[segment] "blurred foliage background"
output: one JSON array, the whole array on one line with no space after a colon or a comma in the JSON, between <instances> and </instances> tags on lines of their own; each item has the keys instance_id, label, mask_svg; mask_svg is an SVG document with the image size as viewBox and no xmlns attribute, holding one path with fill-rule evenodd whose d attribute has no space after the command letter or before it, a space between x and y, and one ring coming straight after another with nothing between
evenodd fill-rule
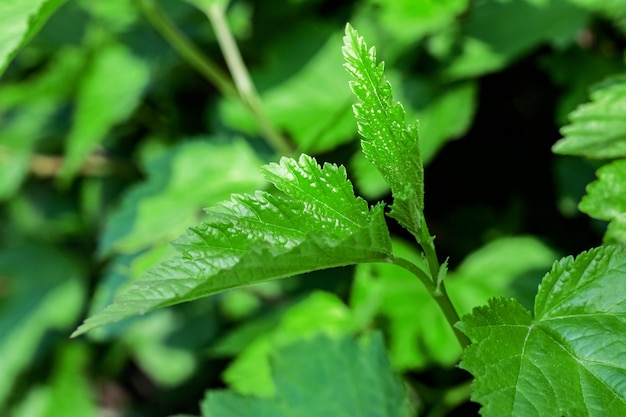
<instances>
[{"instance_id":1,"label":"blurred foliage background","mask_svg":"<svg viewBox=\"0 0 626 417\"><path fill-rule=\"evenodd\" d=\"M266 187L258 167L283 155L312 154L319 160L345 164L358 193L372 202L389 197L387 185L360 153L347 75L342 67L341 36L348 20L377 49L396 92L411 118L419 118L421 148L426 162L426 214L441 255L451 257L449 293L463 315L496 294L512 295L531 308L538 282L556 258L600 244L607 224L587 219L576 207L601 161L554 155L550 151L569 112L587 100L590 86L624 70L626 2L586 0L234 0L230 1L176 0L5 0L0 9L0 416L167 416L180 413L200 414L199 403L207 389L229 387L239 393L266 398L274 393L267 359L279 348L322 331L328 335L357 334L373 328L382 330L393 368L406 376L419 415L472 415L478 408L468 402L470 377L454 367L461 353L442 316L415 279L390 265L369 265L325 271L233 291L112 325L70 341L67 336L86 315L101 310L123 286L172 254L168 242L202 219L202 209L229 196ZM399 254L419 262L419 254L405 233L391 224ZM228 67L238 49L246 66ZM245 87L247 70L254 87Z\"/></svg>"}]
</instances>

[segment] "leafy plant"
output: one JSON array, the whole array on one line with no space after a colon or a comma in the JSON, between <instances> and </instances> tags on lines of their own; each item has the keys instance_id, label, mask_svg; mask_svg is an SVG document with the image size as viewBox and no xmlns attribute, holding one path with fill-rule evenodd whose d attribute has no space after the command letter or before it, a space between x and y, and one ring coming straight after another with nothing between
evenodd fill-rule
<instances>
[{"instance_id":1,"label":"leafy plant","mask_svg":"<svg viewBox=\"0 0 626 417\"><path fill-rule=\"evenodd\" d=\"M248 0L165 2L155 0L65 1L25 0L0 5L0 72L3 84L0 90L0 335L0 414L9 416L166 415L298 416L311 415L456 416L480 411L481 415L626 415L625 301L624 100L623 66L624 8L623 1L541 0L406 2L357 1L349 2L272 0L263 8ZM569 119L552 151L565 156L547 157L555 136L553 115L560 125L569 112ZM387 67L349 24L341 34L347 19L375 44ZM66 340L85 310L88 317L72 334L83 338ZM581 211L595 218L588 225Z\"/></svg>"},{"instance_id":2,"label":"leafy plant","mask_svg":"<svg viewBox=\"0 0 626 417\"><path fill-rule=\"evenodd\" d=\"M173 244L183 254L165 263L135 283L102 312L88 319L73 335L79 335L95 327L166 306L213 294L226 289L320 269L366 262L383 262L395 264L412 272L437 302L462 347L467 348L461 366L476 375L473 398L483 404L483 415L593 415L626 413L626 368L620 342L626 331L626 293L620 290L626 261L626 251L618 246L607 246L558 262L543 280L536 298L534 319L517 301L501 298L492 299L487 307L479 307L460 321L445 288L447 265L440 263L424 215L424 180L416 126L407 123L404 108L393 100L391 87L383 73L383 64L377 62L375 48L370 48L351 26L347 26L344 50L347 69L353 77L351 87L359 101L354 107L365 156L379 169L392 190L393 200L389 214L413 235L423 251L424 263L417 264L394 255L383 217L383 204L368 208L366 201L356 196L343 168L328 164L321 167L310 157L303 155L297 160L285 158L264 168L265 176L284 196L261 191L251 195L235 195L229 201L207 211L207 219ZM237 407L263 415L284 415L278 411L262 411L265 405L235 402ZM204 415L212 415L217 399L210 397ZM472 346L456 328L471 337ZM574 386L569 378L577 374ZM396 409L391 415L405 415Z\"/></svg>"}]
</instances>

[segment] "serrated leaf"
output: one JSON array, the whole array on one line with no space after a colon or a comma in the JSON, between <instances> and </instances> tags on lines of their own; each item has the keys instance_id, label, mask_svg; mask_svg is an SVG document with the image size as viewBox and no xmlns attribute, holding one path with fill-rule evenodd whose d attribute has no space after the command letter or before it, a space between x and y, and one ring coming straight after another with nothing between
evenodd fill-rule
<instances>
[{"instance_id":1,"label":"serrated leaf","mask_svg":"<svg viewBox=\"0 0 626 417\"><path fill-rule=\"evenodd\" d=\"M488 307L480 307L460 321L459 328L469 336L473 343L466 350L461 366L475 376L472 399L483 404L481 415L486 416L614 416L626 415L626 346L624 336L626 332L626 287L623 282L626 271L626 249L618 246L603 246L581 254L577 258L567 257L557 262L543 280L535 301L535 318L515 300L500 298L490 300Z\"/></svg>"},{"instance_id":2,"label":"serrated leaf","mask_svg":"<svg viewBox=\"0 0 626 417\"><path fill-rule=\"evenodd\" d=\"M263 191L252 195L234 195L229 201L207 210L207 221L199 226L193 227L173 244L183 255L167 261L135 283L100 314L90 318L75 332L75 336L95 327L159 308L210 295L227 289L311 271L363 262L386 261L391 257L390 237L385 222L382 204L369 210L365 200L355 197L344 168L329 164L320 167L313 158L302 155L298 161L284 157L279 164L266 165L265 176L287 196L275 196Z\"/></svg>"},{"instance_id":3,"label":"serrated leaf","mask_svg":"<svg viewBox=\"0 0 626 417\"><path fill-rule=\"evenodd\" d=\"M89 154L104 138L111 128L128 117L138 104L144 89L149 80L149 69L146 63L133 55L123 46L119 44L112 44L98 52L80 83L77 99L77 104L72 127L68 137L64 162L58 174L61 181L67 183L78 171ZM113 80L116 73L124 76L117 77Z\"/></svg>"},{"instance_id":4,"label":"serrated leaf","mask_svg":"<svg viewBox=\"0 0 626 417\"><path fill-rule=\"evenodd\" d=\"M419 150L417 126L405 123L405 111L401 104L393 101L391 85L384 76L384 63L377 63L375 47L369 48L362 37L348 24L344 41L343 53L346 61L344 65L354 79L350 84L352 91L360 102L353 106L359 132L363 136L362 147L365 155L381 173L390 186L394 199L390 215L416 236L420 236L423 226L423 205L424 191L423 168Z\"/></svg>"},{"instance_id":5,"label":"serrated leaf","mask_svg":"<svg viewBox=\"0 0 626 417\"><path fill-rule=\"evenodd\" d=\"M0 39L3 39L0 43L0 77L10 62L21 48L38 32L48 19L66 0L3 0L0 4Z\"/></svg>"},{"instance_id":6,"label":"serrated leaf","mask_svg":"<svg viewBox=\"0 0 626 417\"><path fill-rule=\"evenodd\" d=\"M579 206L580 210L595 218L610 221L605 237L605 241L609 242L626 244L626 160L618 160L604 166L597 171L597 180L587 186L587 193L583 198Z\"/></svg>"},{"instance_id":7,"label":"serrated leaf","mask_svg":"<svg viewBox=\"0 0 626 417\"><path fill-rule=\"evenodd\" d=\"M560 154L577 155L593 158L616 158L626 156L626 76L620 76L608 80L595 88L591 95L591 102L581 105L569 115L571 123L561 128L561 133L564 137L553 145L553 151Z\"/></svg>"},{"instance_id":8,"label":"serrated leaf","mask_svg":"<svg viewBox=\"0 0 626 417\"><path fill-rule=\"evenodd\" d=\"M322 416L345 417L407 417L410 413L404 389L398 377L391 372L380 335L377 334L359 344L347 337L336 340L321 335L309 341L300 341L276 352L271 357L273 379L277 389L276 398L264 399L243 396L227 391L209 391L201 405L203 417L229 416L234 417L305 417Z\"/></svg>"}]
</instances>

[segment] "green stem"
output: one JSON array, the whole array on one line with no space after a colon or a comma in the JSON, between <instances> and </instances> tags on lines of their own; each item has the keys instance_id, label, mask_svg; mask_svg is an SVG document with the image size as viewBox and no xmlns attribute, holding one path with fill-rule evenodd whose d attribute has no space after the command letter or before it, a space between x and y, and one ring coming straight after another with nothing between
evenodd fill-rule
<instances>
[{"instance_id":1,"label":"green stem","mask_svg":"<svg viewBox=\"0 0 626 417\"><path fill-rule=\"evenodd\" d=\"M233 36L228 26L222 7L215 2L207 7L203 6L202 8L214 27L218 42L221 48L228 66L232 75L241 98L255 116L261 129L270 145L279 153L287 155L293 152L292 146L274 126L267 115L264 110L258 93L253 83L245 65Z\"/></svg>"},{"instance_id":2,"label":"green stem","mask_svg":"<svg viewBox=\"0 0 626 417\"><path fill-rule=\"evenodd\" d=\"M471 344L467 336L454 326L460 320L459 316L450 299L447 293L444 282L443 281L439 283L437 290L431 294L439 306L453 331L463 350Z\"/></svg>"},{"instance_id":3,"label":"green stem","mask_svg":"<svg viewBox=\"0 0 626 417\"><path fill-rule=\"evenodd\" d=\"M403 258L396 257L394 256L391 261L392 263L405 269L417 276L431 294L435 291L435 286L434 288L433 282L427 272L423 270L419 267L413 263Z\"/></svg>"},{"instance_id":4,"label":"green stem","mask_svg":"<svg viewBox=\"0 0 626 417\"><path fill-rule=\"evenodd\" d=\"M152 25L186 61L205 77L210 82L225 96L237 98L238 96L237 90L227 74L222 71L220 67L215 64L186 38L186 37L163 12L153 0L135 0L136 3Z\"/></svg>"}]
</instances>

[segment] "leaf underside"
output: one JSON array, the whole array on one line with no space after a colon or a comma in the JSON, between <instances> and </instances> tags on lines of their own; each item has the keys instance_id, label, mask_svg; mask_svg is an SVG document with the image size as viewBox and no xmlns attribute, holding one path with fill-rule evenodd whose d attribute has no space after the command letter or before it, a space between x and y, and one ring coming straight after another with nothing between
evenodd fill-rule
<instances>
[{"instance_id":1,"label":"leaf underside","mask_svg":"<svg viewBox=\"0 0 626 417\"><path fill-rule=\"evenodd\" d=\"M467 348L461 367L475 375L472 399L482 404L481 416L613 416L626 415L626 284L626 249L619 246L605 246L583 253L575 259L569 257L557 262L543 280L535 301L535 318L514 299L492 299L487 307L476 308L472 314L463 318L459 326L474 343Z\"/></svg>"},{"instance_id":2,"label":"leaf underside","mask_svg":"<svg viewBox=\"0 0 626 417\"><path fill-rule=\"evenodd\" d=\"M201 225L188 229L188 233L175 241L174 246L182 254L164 263L136 282L101 313L89 318L73 333L74 337L92 328L159 308L207 296L227 289L316 270L365 262L385 261L391 257L391 244L381 204L369 209L366 201L355 196L344 168L329 164L320 167L313 158L302 155L298 161L284 157L278 164L271 164L265 167L264 174L284 195L274 195L267 192L257 192L253 195L233 195L230 200L207 210L207 219Z\"/></svg>"},{"instance_id":3,"label":"leaf underside","mask_svg":"<svg viewBox=\"0 0 626 417\"><path fill-rule=\"evenodd\" d=\"M365 155L381 173L391 188L394 200L390 215L416 236L420 236L423 225L423 198L424 192L423 167L418 144L417 125L405 123L406 114L403 106L399 102L394 103L390 84L384 75L384 64L377 62L375 48L368 48L365 42L351 26L347 24L343 52L346 62L344 66L354 79L349 84L359 102L353 106L359 132L363 138L362 147Z\"/></svg>"}]
</instances>

